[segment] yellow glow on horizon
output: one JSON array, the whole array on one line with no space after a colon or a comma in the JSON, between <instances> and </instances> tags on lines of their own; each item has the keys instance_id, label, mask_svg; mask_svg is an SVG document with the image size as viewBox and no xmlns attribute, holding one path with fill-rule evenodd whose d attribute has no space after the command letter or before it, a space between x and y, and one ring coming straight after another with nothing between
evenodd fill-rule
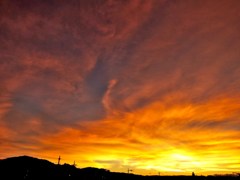
<instances>
[{"instance_id":1,"label":"yellow glow on horizon","mask_svg":"<svg viewBox=\"0 0 240 180\"><path fill-rule=\"evenodd\" d=\"M238 121L233 120L240 114L238 109L240 108L239 99L223 99L217 99L201 104L188 104L167 106L162 102L157 102L130 113L113 113L103 120L81 123L81 126L74 128L64 128L56 134L43 136L40 142L44 148L46 156L40 152L34 153L39 157L46 158L55 162L56 157L61 154L63 162L72 164L75 160L79 168L89 166L109 169L112 171L126 172L126 169L132 168L136 174L149 174L149 172L161 172L165 174L188 174L193 171L200 174L209 174L217 172L230 172L235 171L240 168L239 162L236 160L239 156L238 150L240 141L239 132L234 129ZM34 125L39 126L38 121L33 120ZM232 118L232 121L226 122L225 118ZM228 124L220 126L223 122ZM218 128L227 128L223 130ZM57 149L52 147L59 147Z\"/></svg>"},{"instance_id":2,"label":"yellow glow on horizon","mask_svg":"<svg viewBox=\"0 0 240 180\"><path fill-rule=\"evenodd\" d=\"M115 113L104 120L96 122L85 122L84 129L66 129L66 131L62 131L51 140L47 137L46 142L53 141L59 143L69 141L69 136L74 141L70 144L77 144L74 151L71 156L79 160L82 166L91 166L109 169L113 171L124 171L129 167L135 169L135 173L146 174L150 171L160 171L166 174L173 174L177 173L184 174L194 171L204 174L217 171L227 172L239 168L239 165L231 165L231 168L222 166L220 170L219 164L229 163L236 164L237 162L234 158L239 156L237 149L232 147L240 142L238 132L230 129L223 131L218 131L218 126L212 128L208 128L208 122L201 121L195 127L194 123L198 123L198 119L211 119L215 118L213 122L217 124L227 117L234 117L238 114L239 102L235 99L214 100L205 104L196 105L192 104L180 106L181 105L167 107L162 103L156 103L132 113L127 113L118 117ZM227 102L228 106L224 106Z\"/></svg>"}]
</instances>

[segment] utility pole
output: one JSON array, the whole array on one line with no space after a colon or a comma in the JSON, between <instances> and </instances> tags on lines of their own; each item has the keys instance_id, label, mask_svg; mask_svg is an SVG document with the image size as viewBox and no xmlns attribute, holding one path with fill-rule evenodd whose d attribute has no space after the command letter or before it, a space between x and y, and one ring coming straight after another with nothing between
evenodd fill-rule
<instances>
[{"instance_id":1,"label":"utility pole","mask_svg":"<svg viewBox=\"0 0 240 180\"><path fill-rule=\"evenodd\" d=\"M61 156L59 156L58 159L58 165L60 165Z\"/></svg>"},{"instance_id":2,"label":"utility pole","mask_svg":"<svg viewBox=\"0 0 240 180\"><path fill-rule=\"evenodd\" d=\"M134 170L128 168L128 174Z\"/></svg>"}]
</instances>

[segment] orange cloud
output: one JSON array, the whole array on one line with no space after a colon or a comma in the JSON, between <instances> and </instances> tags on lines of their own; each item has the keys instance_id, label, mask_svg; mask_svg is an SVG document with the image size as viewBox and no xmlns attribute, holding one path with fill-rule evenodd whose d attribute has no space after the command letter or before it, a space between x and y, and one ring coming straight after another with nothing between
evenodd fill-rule
<instances>
[{"instance_id":1,"label":"orange cloud","mask_svg":"<svg viewBox=\"0 0 240 180\"><path fill-rule=\"evenodd\" d=\"M138 173L161 172L169 174L178 173L183 174L187 174L192 171L196 171L202 174L218 171L221 164L226 164L220 170L220 172L230 172L238 169L237 161L239 144L239 129L235 128L240 121L236 119L239 115L239 98L235 98L231 99L223 97L200 104L180 104L176 106L166 106L166 102L158 102L130 113L126 113L110 116L104 120L93 122L85 122L74 128L65 128L54 135L43 136L41 143L42 150L54 161L55 155L61 153L64 161L71 163L74 159L81 166L93 166L112 169L114 171L125 171L129 167L133 168ZM228 125L220 123L229 119ZM41 152L39 156L44 156Z\"/></svg>"}]
</instances>

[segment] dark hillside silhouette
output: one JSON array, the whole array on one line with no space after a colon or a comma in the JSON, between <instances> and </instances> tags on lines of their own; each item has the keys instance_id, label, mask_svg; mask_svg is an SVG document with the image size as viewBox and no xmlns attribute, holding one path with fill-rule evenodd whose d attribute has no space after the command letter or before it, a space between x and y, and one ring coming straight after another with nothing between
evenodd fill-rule
<instances>
[{"instance_id":1,"label":"dark hillside silhouette","mask_svg":"<svg viewBox=\"0 0 240 180\"><path fill-rule=\"evenodd\" d=\"M203 180L207 179L212 180L220 180L224 179L235 180L240 180L239 174L232 175L226 176L198 176L194 174L194 176L144 176L125 173L110 172L109 170L89 167L80 169L75 167L74 165L65 164L61 165L52 163L46 160L40 159L35 158L27 156L21 156L19 157L14 157L5 159L0 161L0 180L60 180L129 180L154 180L171 179L188 180L192 179Z\"/></svg>"}]
</instances>

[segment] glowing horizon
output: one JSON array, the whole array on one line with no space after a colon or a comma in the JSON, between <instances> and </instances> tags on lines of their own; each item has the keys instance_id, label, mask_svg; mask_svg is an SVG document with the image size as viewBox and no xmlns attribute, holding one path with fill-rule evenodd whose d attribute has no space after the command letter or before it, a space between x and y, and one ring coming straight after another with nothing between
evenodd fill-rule
<instances>
[{"instance_id":1,"label":"glowing horizon","mask_svg":"<svg viewBox=\"0 0 240 180\"><path fill-rule=\"evenodd\" d=\"M47 2L33 1L29 2L2 0L0 4L0 142L0 159L14 156L27 155L46 159L56 163L60 154L63 162L71 164L75 161L79 168L88 166L108 169L112 171L125 172L129 169L134 169L133 174L158 175L159 171L163 175L191 175L192 171L197 175L222 174L240 171L240 57L239 49L240 45L240 4L238 0L186 1L147 0L143 1L134 0L126 1L51 1Z\"/></svg>"}]
</instances>

